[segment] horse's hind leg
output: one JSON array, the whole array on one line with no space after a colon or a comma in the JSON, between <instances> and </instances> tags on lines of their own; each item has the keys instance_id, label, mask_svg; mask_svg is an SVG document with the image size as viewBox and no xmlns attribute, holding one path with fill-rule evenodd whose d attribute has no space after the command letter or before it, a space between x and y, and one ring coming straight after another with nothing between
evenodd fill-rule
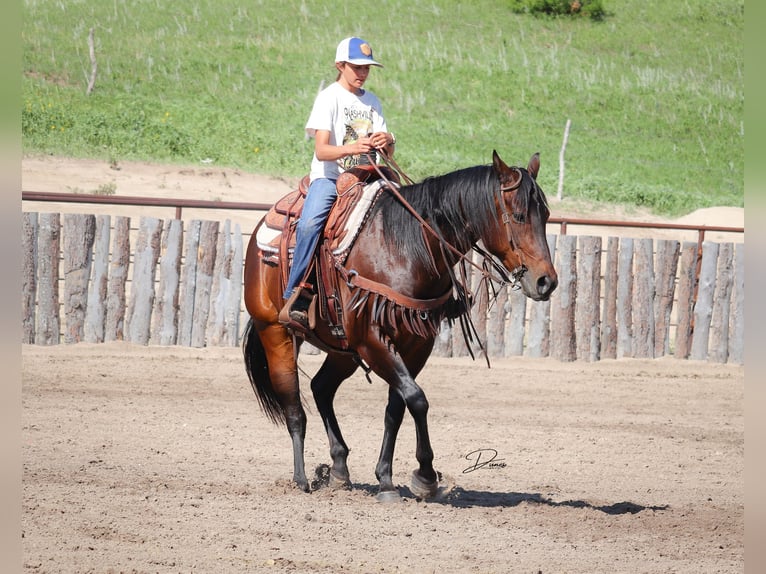
<instances>
[{"instance_id":1,"label":"horse's hind leg","mask_svg":"<svg viewBox=\"0 0 766 574\"><path fill-rule=\"evenodd\" d=\"M347 463L349 449L343 438L334 410L333 401L340 384L352 374L358 366L351 356L345 355L328 355L322 366L312 380L311 386L314 398L328 436L332 465L330 472L331 485L337 488L350 488L351 484Z\"/></svg>"},{"instance_id":2,"label":"horse's hind leg","mask_svg":"<svg viewBox=\"0 0 766 574\"><path fill-rule=\"evenodd\" d=\"M267 356L269 373L274 391L284 412L286 425L292 442L294 468L293 481L302 490L308 492L310 487L305 473L304 452L304 446L307 420L300 395L298 374L292 339L280 325L269 325L261 333Z\"/></svg>"},{"instance_id":3,"label":"horse's hind leg","mask_svg":"<svg viewBox=\"0 0 766 574\"><path fill-rule=\"evenodd\" d=\"M305 471L304 454L304 449L307 419L304 409L302 405L297 385L295 383L295 391L289 391L284 397L286 424L292 441L294 469L293 480L298 487L306 493L310 490ZM293 385L289 383L285 386L289 387Z\"/></svg>"}]
</instances>

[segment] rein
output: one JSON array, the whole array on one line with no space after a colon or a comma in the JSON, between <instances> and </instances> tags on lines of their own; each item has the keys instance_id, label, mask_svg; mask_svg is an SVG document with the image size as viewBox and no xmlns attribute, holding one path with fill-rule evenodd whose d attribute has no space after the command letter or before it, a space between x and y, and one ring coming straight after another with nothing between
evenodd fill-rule
<instances>
[{"instance_id":1,"label":"rein","mask_svg":"<svg viewBox=\"0 0 766 574\"><path fill-rule=\"evenodd\" d=\"M441 237L417 212L406 200L399 192L397 186L392 183L372 160L371 162L376 171L384 181L388 189L415 218L420 223L423 228L431 234L459 258L465 259L465 255L459 250ZM412 184L414 181L405 174L401 172L399 167L395 163L393 159L384 151L380 149L380 154L383 159L404 178ZM471 261L470 263L478 268L480 268Z\"/></svg>"}]
</instances>

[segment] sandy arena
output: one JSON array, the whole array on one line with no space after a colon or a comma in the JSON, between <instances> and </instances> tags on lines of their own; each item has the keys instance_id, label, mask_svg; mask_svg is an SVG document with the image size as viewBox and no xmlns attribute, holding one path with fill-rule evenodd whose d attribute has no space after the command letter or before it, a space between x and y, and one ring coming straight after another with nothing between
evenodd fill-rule
<instances>
[{"instance_id":1,"label":"sandy arena","mask_svg":"<svg viewBox=\"0 0 766 574\"><path fill-rule=\"evenodd\" d=\"M292 488L290 441L284 428L274 427L260 412L245 375L239 349L155 347L113 343L97 345L22 346L23 420L23 551L25 572L342 572L713 573L742 572L744 564L744 368L671 359L561 363L551 359L495 360L489 370L481 360L433 358L419 379L431 402L430 421L436 466L443 476L442 487L435 501L417 501L407 487L414 461L414 428L408 416L400 434L394 471L404 501L384 505L376 502L374 468L381 439L386 385L376 377L370 385L360 373L342 385L335 404L351 453L352 491L317 490L309 495ZM329 461L326 438L315 409L310 409L306 462L311 470ZM322 356L302 356L303 370L314 374ZM493 464L476 468L477 450L486 462L496 452Z\"/></svg>"}]
</instances>

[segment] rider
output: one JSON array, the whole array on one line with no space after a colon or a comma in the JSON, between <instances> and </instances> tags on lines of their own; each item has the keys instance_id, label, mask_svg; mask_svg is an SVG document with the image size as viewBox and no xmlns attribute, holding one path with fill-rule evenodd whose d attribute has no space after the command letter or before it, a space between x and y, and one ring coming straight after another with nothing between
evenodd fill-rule
<instances>
[{"instance_id":1,"label":"rider","mask_svg":"<svg viewBox=\"0 0 766 574\"><path fill-rule=\"evenodd\" d=\"M315 139L314 152L310 172L310 183L297 227L296 243L292 265L283 298L287 301L279 315L280 323L299 322L304 328L308 328L307 301L300 296L301 285L336 196L336 181L341 172L360 164L368 163L367 154L376 162L376 150L382 149L390 156L394 153L395 136L388 132L380 101L372 92L363 89L371 66L383 67L373 57L370 45L359 37L350 37L341 41L336 49L335 66L338 71L336 81L318 94L305 128L307 134Z\"/></svg>"}]
</instances>

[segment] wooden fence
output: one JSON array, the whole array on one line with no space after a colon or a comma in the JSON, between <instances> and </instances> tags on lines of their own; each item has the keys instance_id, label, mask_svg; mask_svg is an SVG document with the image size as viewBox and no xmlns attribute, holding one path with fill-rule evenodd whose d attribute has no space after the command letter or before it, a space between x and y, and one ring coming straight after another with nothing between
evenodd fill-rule
<instances>
[{"instance_id":1,"label":"wooden fence","mask_svg":"<svg viewBox=\"0 0 766 574\"><path fill-rule=\"evenodd\" d=\"M608 237L604 247L602 238L592 236L548 235L559 278L559 286L549 302L531 302L519 290L503 289L494 303L489 304L486 291L477 293L478 299L472 311L472 318L490 357L552 357L562 361L594 361L618 358L656 358L667 356L678 358L744 364L744 243L704 243L661 240ZM434 353L439 356L462 356L470 353L459 328L442 330Z\"/></svg>"},{"instance_id":2,"label":"wooden fence","mask_svg":"<svg viewBox=\"0 0 766 574\"><path fill-rule=\"evenodd\" d=\"M22 342L43 345L121 340L142 344L201 346L239 345L244 314L242 303L243 237L238 225L218 221L142 218L133 231L128 217L26 212L23 217ZM563 361L673 356L677 358L742 364L744 359L744 243L687 242L609 237L603 246L601 236L548 235L559 277L559 287L549 302L530 302L519 291L504 287L492 305L474 277L475 304L471 316L489 357L550 357ZM475 345L469 350L457 325L452 328L445 321L434 351L435 356L462 356L481 351Z\"/></svg>"},{"instance_id":3,"label":"wooden fence","mask_svg":"<svg viewBox=\"0 0 766 574\"><path fill-rule=\"evenodd\" d=\"M23 213L22 342L42 345L123 340L139 344L182 345L195 347L239 344L242 291L243 247L242 235L238 225L231 229L230 222L192 220L185 230L183 220L141 217L132 252L130 218L88 215L47 213Z\"/></svg>"}]
</instances>

